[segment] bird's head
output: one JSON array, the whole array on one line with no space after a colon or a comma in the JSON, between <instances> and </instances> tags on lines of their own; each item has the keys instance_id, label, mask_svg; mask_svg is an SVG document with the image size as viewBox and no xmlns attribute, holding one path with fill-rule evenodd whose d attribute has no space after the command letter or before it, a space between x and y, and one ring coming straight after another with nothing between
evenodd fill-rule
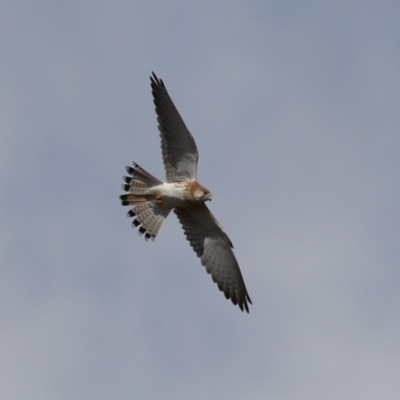
<instances>
[{"instance_id":1,"label":"bird's head","mask_svg":"<svg viewBox=\"0 0 400 400\"><path fill-rule=\"evenodd\" d=\"M199 185L199 187L195 189L194 195L196 200L201 202L210 201L212 200L212 195L210 191L204 187Z\"/></svg>"}]
</instances>

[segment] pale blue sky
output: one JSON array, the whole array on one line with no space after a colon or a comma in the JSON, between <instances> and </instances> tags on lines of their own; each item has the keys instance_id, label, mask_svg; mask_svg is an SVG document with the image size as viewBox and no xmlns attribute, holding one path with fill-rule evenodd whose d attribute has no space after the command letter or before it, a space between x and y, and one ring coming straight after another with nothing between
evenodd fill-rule
<instances>
[{"instance_id":1,"label":"pale blue sky","mask_svg":"<svg viewBox=\"0 0 400 400\"><path fill-rule=\"evenodd\" d=\"M237 1L114 1L53 2L3 1L0 5L0 192L0 397L7 400L110 399L166 399L379 400L397 399L400 391L400 267L400 188L400 4L390 1L285 2ZM164 174L148 75L154 70L161 77L196 140L200 152L199 181L213 192L212 210L231 237L253 304L248 316L225 300L190 248L174 215L169 216L155 242L146 243L132 228L118 199L125 166L134 160L160 179Z\"/></svg>"}]
</instances>

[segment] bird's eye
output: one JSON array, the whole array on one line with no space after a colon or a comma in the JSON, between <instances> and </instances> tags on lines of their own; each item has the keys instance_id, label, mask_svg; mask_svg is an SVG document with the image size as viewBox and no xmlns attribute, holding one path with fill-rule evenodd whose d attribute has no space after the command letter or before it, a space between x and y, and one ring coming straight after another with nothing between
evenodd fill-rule
<instances>
[{"instance_id":1,"label":"bird's eye","mask_svg":"<svg viewBox=\"0 0 400 400\"><path fill-rule=\"evenodd\" d=\"M198 199L202 199L206 196L206 192L202 189L198 189L200 190L197 190L197 195Z\"/></svg>"}]
</instances>

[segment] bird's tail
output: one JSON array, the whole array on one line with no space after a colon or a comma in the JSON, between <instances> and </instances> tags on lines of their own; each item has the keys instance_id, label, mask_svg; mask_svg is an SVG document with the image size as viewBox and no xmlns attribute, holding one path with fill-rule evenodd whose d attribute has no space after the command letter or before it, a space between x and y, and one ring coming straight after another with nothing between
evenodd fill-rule
<instances>
[{"instance_id":1,"label":"bird's tail","mask_svg":"<svg viewBox=\"0 0 400 400\"><path fill-rule=\"evenodd\" d=\"M172 209L164 207L155 201L154 195L148 195L148 189L164 183L151 175L137 164L133 162L133 168L127 165L126 170L130 176L123 177L125 183L121 187L128 193L120 196L123 206L135 206L127 212L127 217L135 217L132 223L132 227L139 227L139 235L145 235L145 240L151 239L154 240L162 224Z\"/></svg>"}]
</instances>

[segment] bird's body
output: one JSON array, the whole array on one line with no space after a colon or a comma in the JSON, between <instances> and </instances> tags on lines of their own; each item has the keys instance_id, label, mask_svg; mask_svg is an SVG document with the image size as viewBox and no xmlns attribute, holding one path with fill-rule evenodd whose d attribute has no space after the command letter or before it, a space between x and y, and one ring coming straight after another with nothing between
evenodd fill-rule
<instances>
[{"instance_id":1,"label":"bird's body","mask_svg":"<svg viewBox=\"0 0 400 400\"><path fill-rule=\"evenodd\" d=\"M198 154L195 142L170 98L163 82L153 73L151 80L152 91L158 118L163 159L166 170L167 182L160 181L135 163L130 167L125 167L129 175L124 177L125 184L121 187L128 193L121 196L122 204L134 207L127 212L128 217L134 217L133 225L139 228L139 234L144 235L146 240L150 239L154 240L163 222L173 209L181 223L188 241L220 289L229 298L243 310L249 311L247 302L251 303L237 262L232 250L232 244L222 227L208 209L204 202L211 200L211 192L196 181Z\"/></svg>"},{"instance_id":2,"label":"bird's body","mask_svg":"<svg viewBox=\"0 0 400 400\"><path fill-rule=\"evenodd\" d=\"M164 183L156 187L149 189L149 193L155 195L157 202L171 208L192 207L196 204L205 203L203 202L210 199L207 192L199 185L197 181L187 181L183 182Z\"/></svg>"},{"instance_id":3,"label":"bird's body","mask_svg":"<svg viewBox=\"0 0 400 400\"><path fill-rule=\"evenodd\" d=\"M148 188L144 191L142 190L137 195L133 193L130 197L131 202L135 202L138 204L149 201L154 201L160 205L170 209L177 208L193 207L194 205L204 203L205 200L210 200L211 194L196 181L184 181L182 182L171 182L173 183L164 182L156 186Z\"/></svg>"}]
</instances>

